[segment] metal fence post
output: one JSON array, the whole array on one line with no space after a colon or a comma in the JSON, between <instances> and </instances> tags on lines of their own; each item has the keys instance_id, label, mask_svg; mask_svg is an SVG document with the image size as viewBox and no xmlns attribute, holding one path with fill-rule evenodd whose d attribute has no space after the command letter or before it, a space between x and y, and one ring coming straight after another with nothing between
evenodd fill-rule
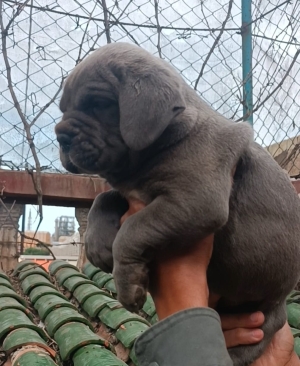
<instances>
[{"instance_id":1,"label":"metal fence post","mask_svg":"<svg viewBox=\"0 0 300 366\"><path fill-rule=\"evenodd\" d=\"M243 110L244 120L248 121L253 127L253 94L252 71L252 29L251 25L252 17L252 0L241 0L242 10L242 27L241 31L242 39L242 58L243 80Z\"/></svg>"}]
</instances>

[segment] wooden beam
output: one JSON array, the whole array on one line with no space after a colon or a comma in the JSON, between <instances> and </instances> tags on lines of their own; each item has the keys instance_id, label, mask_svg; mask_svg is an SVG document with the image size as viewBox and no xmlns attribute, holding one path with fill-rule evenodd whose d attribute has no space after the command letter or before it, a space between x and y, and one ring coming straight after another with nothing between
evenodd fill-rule
<instances>
[{"instance_id":1,"label":"wooden beam","mask_svg":"<svg viewBox=\"0 0 300 366\"><path fill-rule=\"evenodd\" d=\"M100 193L109 190L110 186L101 178L68 174L42 173L41 183L43 192L43 202L45 205L79 207L90 207L95 197ZM31 175L25 171L13 171L0 169L0 195L7 203L15 200L19 203L32 204L37 204L37 198L32 181ZM291 182L299 195L300 193L300 180L295 180Z\"/></svg>"},{"instance_id":2,"label":"wooden beam","mask_svg":"<svg viewBox=\"0 0 300 366\"><path fill-rule=\"evenodd\" d=\"M46 205L62 206L81 207L90 207L95 197L100 193L110 189L109 185L101 178L67 174L43 173L41 179L41 183L43 194L43 203ZM18 203L35 204L37 203L37 196L33 184L31 175L25 171L13 171L0 169L0 195L6 202L10 202L14 200Z\"/></svg>"}]
</instances>

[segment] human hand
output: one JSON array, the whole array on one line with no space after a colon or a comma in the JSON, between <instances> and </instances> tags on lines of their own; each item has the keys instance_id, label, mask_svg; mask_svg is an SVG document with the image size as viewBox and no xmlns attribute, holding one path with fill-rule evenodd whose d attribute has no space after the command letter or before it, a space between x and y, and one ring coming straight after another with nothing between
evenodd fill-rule
<instances>
[{"instance_id":1,"label":"human hand","mask_svg":"<svg viewBox=\"0 0 300 366\"><path fill-rule=\"evenodd\" d=\"M226 343L227 348L242 345L254 344L257 343L263 339L263 332L260 328L264 321L264 315L260 311L253 314L233 315L222 315L221 318L222 328ZM254 362L251 366L299 366L300 362L298 357L294 351L294 340L289 325L286 323L283 328L278 331L274 336L271 343L260 358Z\"/></svg>"},{"instance_id":2,"label":"human hand","mask_svg":"<svg viewBox=\"0 0 300 366\"><path fill-rule=\"evenodd\" d=\"M251 314L240 314L220 315L222 328L224 335L226 343L227 348L234 347L240 345L244 345L257 343L262 340L264 335L262 330L260 328L264 322L264 316L262 312L258 312Z\"/></svg>"},{"instance_id":3,"label":"human hand","mask_svg":"<svg viewBox=\"0 0 300 366\"><path fill-rule=\"evenodd\" d=\"M284 326L275 334L270 344L261 357L250 366L299 366L300 362L299 358L294 351L294 339L287 321Z\"/></svg>"}]
</instances>

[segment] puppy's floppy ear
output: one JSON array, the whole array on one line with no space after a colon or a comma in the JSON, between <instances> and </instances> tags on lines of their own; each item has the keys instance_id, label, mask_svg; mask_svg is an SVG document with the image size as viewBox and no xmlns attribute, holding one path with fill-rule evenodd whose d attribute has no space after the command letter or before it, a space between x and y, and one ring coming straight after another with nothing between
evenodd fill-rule
<instances>
[{"instance_id":1,"label":"puppy's floppy ear","mask_svg":"<svg viewBox=\"0 0 300 366\"><path fill-rule=\"evenodd\" d=\"M139 77L135 77L127 75L120 87L119 94L120 122L120 130L123 138L127 146L133 150L139 151L144 149L151 145L163 132L175 117L185 109L185 105L183 97L180 90L180 82L168 74L154 68L152 73L148 73Z\"/></svg>"}]
</instances>

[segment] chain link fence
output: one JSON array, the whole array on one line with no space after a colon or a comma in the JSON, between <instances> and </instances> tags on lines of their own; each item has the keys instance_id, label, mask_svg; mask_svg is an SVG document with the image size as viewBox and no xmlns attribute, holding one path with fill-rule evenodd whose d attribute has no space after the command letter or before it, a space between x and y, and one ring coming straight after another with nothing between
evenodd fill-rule
<instances>
[{"instance_id":1,"label":"chain link fence","mask_svg":"<svg viewBox=\"0 0 300 366\"><path fill-rule=\"evenodd\" d=\"M10 0L0 0L1 12L0 97L0 168L19 170L30 169L51 172L64 172L59 160L54 128L61 115L58 106L63 80L76 65L95 49L107 43L122 41L134 43L169 61L212 107L229 118L239 120L243 118L244 95L243 91L242 30L241 0L68 0L28 0L21 2ZM252 0L252 22L251 20L253 53L252 73L253 81L253 116L256 141L266 147L279 163L291 176L296 177L300 174L300 59L300 1Z\"/></svg>"}]
</instances>

